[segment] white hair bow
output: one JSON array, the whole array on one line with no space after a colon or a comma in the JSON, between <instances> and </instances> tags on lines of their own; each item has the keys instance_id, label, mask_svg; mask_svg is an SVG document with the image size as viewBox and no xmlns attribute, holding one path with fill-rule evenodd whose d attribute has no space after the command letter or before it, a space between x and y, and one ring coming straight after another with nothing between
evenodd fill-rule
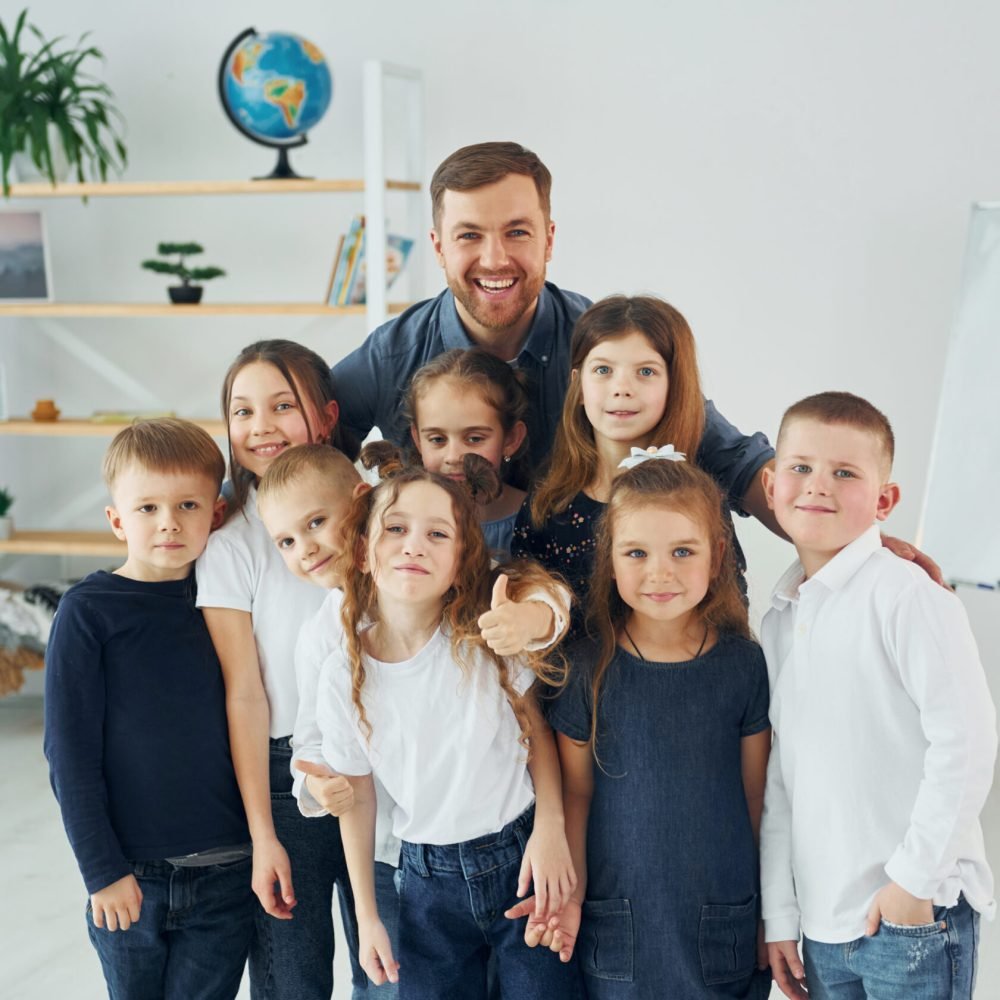
<instances>
[{"instance_id":1,"label":"white hair bow","mask_svg":"<svg viewBox=\"0 0 1000 1000\"><path fill-rule=\"evenodd\" d=\"M676 451L671 443L658 448L652 447L645 449L631 447L631 455L621 460L618 467L624 469L629 469L649 460L686 461L686 454Z\"/></svg>"}]
</instances>

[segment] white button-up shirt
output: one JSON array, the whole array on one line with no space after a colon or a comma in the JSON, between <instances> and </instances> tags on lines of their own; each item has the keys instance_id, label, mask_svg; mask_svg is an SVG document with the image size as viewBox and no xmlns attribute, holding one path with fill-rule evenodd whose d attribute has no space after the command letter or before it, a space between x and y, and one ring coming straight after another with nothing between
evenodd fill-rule
<instances>
[{"instance_id":1,"label":"white button-up shirt","mask_svg":"<svg viewBox=\"0 0 1000 1000\"><path fill-rule=\"evenodd\" d=\"M863 936L866 914L877 891L891 879L915 896L951 907L963 892L971 905L989 919L994 916L993 880L986 858L979 816L990 788L997 745L995 713L964 608L954 595L933 583L922 570L884 550L874 525L807 580L798 561L779 581L762 624L761 637L769 671L774 742L769 764L761 836L763 913L768 941L797 939L800 931L818 942L843 943Z\"/></svg>"}]
</instances>

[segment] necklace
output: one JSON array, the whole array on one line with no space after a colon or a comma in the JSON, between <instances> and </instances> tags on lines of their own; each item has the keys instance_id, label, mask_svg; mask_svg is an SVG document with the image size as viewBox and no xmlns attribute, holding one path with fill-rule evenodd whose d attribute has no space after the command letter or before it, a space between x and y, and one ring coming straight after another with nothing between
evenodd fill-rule
<instances>
[{"instance_id":1,"label":"necklace","mask_svg":"<svg viewBox=\"0 0 1000 1000\"><path fill-rule=\"evenodd\" d=\"M626 637L635 650L640 660L644 662L649 662L638 647L635 641L629 632L626 625L623 624L622 628ZM698 659L701 655L707 641L708 633L708 626L706 622L704 630L703 637L697 651L692 659Z\"/></svg>"}]
</instances>

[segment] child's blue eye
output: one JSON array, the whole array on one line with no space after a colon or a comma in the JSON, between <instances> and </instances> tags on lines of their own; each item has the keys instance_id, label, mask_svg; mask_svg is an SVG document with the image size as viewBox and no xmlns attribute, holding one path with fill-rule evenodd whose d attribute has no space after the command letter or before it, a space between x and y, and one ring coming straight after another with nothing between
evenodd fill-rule
<instances>
[{"instance_id":1,"label":"child's blue eye","mask_svg":"<svg viewBox=\"0 0 1000 1000\"><path fill-rule=\"evenodd\" d=\"M690 556L694 554L689 548L685 547L677 547L673 552L673 556L680 558L685 558Z\"/></svg>"},{"instance_id":2,"label":"child's blue eye","mask_svg":"<svg viewBox=\"0 0 1000 1000\"><path fill-rule=\"evenodd\" d=\"M239 407L233 411L232 417L245 417L251 413L250 409L246 407Z\"/></svg>"},{"instance_id":3,"label":"child's blue eye","mask_svg":"<svg viewBox=\"0 0 1000 1000\"><path fill-rule=\"evenodd\" d=\"M793 472L803 474L808 474L813 470L807 465L803 464L799 464L792 467L791 470Z\"/></svg>"},{"instance_id":4,"label":"child's blue eye","mask_svg":"<svg viewBox=\"0 0 1000 1000\"><path fill-rule=\"evenodd\" d=\"M402 525L398 524L394 524L392 525L386 526L385 531L388 533L394 533L399 534L403 533L405 529Z\"/></svg>"},{"instance_id":5,"label":"child's blue eye","mask_svg":"<svg viewBox=\"0 0 1000 1000\"><path fill-rule=\"evenodd\" d=\"M431 445L439 447L444 445L446 443L446 439L442 436L438 435L434 435L426 439Z\"/></svg>"},{"instance_id":6,"label":"child's blue eye","mask_svg":"<svg viewBox=\"0 0 1000 1000\"><path fill-rule=\"evenodd\" d=\"M594 368L594 373L598 375L602 375L609 374L611 370L610 366L604 365L599 365Z\"/></svg>"},{"instance_id":7,"label":"child's blue eye","mask_svg":"<svg viewBox=\"0 0 1000 1000\"><path fill-rule=\"evenodd\" d=\"M276 543L277 547L281 550L290 549L294 543L292 538L288 537L277 539Z\"/></svg>"},{"instance_id":8,"label":"child's blue eye","mask_svg":"<svg viewBox=\"0 0 1000 1000\"><path fill-rule=\"evenodd\" d=\"M446 532L439 530L432 530L430 533L430 537L439 540L447 540L449 536Z\"/></svg>"},{"instance_id":9,"label":"child's blue eye","mask_svg":"<svg viewBox=\"0 0 1000 1000\"><path fill-rule=\"evenodd\" d=\"M647 554L645 550L639 549L638 548L627 551L625 554L628 558L645 558Z\"/></svg>"},{"instance_id":10,"label":"child's blue eye","mask_svg":"<svg viewBox=\"0 0 1000 1000\"><path fill-rule=\"evenodd\" d=\"M654 376L657 372L652 368L647 366L639 369L639 374L645 377L649 377Z\"/></svg>"},{"instance_id":11,"label":"child's blue eye","mask_svg":"<svg viewBox=\"0 0 1000 1000\"><path fill-rule=\"evenodd\" d=\"M290 402L281 402L275 405L275 409L278 411L282 411L292 409L294 408L294 404Z\"/></svg>"},{"instance_id":12,"label":"child's blue eye","mask_svg":"<svg viewBox=\"0 0 1000 1000\"><path fill-rule=\"evenodd\" d=\"M835 471L834 476L838 478L855 478L854 473L849 470L843 469L839 469Z\"/></svg>"},{"instance_id":13,"label":"child's blue eye","mask_svg":"<svg viewBox=\"0 0 1000 1000\"><path fill-rule=\"evenodd\" d=\"M321 526L325 523L326 517L324 516L317 516L309 521L308 526L311 529L315 529Z\"/></svg>"}]
</instances>

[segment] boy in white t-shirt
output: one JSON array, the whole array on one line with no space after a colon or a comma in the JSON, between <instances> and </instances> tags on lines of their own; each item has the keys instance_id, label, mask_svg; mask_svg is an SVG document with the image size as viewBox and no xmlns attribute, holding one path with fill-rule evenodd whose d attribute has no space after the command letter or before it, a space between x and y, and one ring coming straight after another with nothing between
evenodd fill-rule
<instances>
[{"instance_id":1,"label":"boy in white t-shirt","mask_svg":"<svg viewBox=\"0 0 1000 1000\"><path fill-rule=\"evenodd\" d=\"M800 557L778 583L760 632L771 680L771 720L774 732L761 833L763 915L773 975L786 996L825 1000L972 998L980 915L994 917L993 878L986 860L979 815L990 787L997 744L995 714L965 611L955 595L931 582L924 572L882 548L878 528L899 500L899 487L889 481L894 445L890 423L875 407L850 393L827 392L799 401L785 413L778 436L776 463L763 479L768 502ZM804 967L796 948L801 929Z\"/></svg>"},{"instance_id":2,"label":"boy in white t-shirt","mask_svg":"<svg viewBox=\"0 0 1000 1000\"><path fill-rule=\"evenodd\" d=\"M321 665L342 640L340 579L336 561L342 550L341 525L355 497L370 489L349 459L339 451L322 445L302 445L287 451L272 463L258 485L258 512L289 570L296 576L330 591L317 612L301 627L295 650L295 669L298 692L298 708L292 738L293 793L304 816L342 815L353 806L353 792L347 779L332 772L323 760L321 732L315 715ZM543 648L563 633L568 613L568 598L532 592L521 602L510 601L481 616L480 626L490 646L503 656L526 648ZM398 898L393 880L399 864L400 842L392 833L392 800L379 786L375 854L375 887L379 914L395 947L398 916ZM379 990L394 996L395 985L386 983Z\"/></svg>"}]
</instances>

